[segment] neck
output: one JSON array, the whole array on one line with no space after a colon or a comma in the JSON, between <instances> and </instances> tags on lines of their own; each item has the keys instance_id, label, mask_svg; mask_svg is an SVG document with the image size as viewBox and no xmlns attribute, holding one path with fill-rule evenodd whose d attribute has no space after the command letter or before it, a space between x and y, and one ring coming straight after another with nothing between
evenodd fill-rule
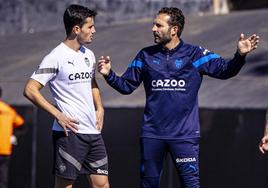
<instances>
[{"instance_id":1,"label":"neck","mask_svg":"<svg viewBox=\"0 0 268 188\"><path fill-rule=\"evenodd\" d=\"M177 37L175 38L174 38L168 43L162 46L165 47L163 48L170 50L174 49L178 44L179 46L180 40L181 39Z\"/></svg>"},{"instance_id":2,"label":"neck","mask_svg":"<svg viewBox=\"0 0 268 188\"><path fill-rule=\"evenodd\" d=\"M75 51L79 51L80 47L81 49L81 44L78 42L76 38L71 38L67 37L64 41L63 43L69 47L70 48L74 50Z\"/></svg>"}]
</instances>

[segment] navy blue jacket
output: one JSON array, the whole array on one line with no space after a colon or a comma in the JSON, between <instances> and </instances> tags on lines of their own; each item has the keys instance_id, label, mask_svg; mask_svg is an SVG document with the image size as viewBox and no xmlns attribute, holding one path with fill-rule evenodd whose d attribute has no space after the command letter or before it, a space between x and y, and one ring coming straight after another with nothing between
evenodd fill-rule
<instances>
[{"instance_id":1,"label":"navy blue jacket","mask_svg":"<svg viewBox=\"0 0 268 188\"><path fill-rule=\"evenodd\" d=\"M144 113L141 137L157 138L164 139L180 139L195 138L200 136L200 132L198 108L198 93L202 80L203 75L207 75L213 77L221 79L226 79L235 76L239 71L245 62L245 58L236 53L231 61L226 61L218 55L203 48L184 43L182 40L175 49L169 50L165 50L159 45L150 46L141 50L136 57L128 67L125 73L120 78L112 71L105 78L109 85L118 91L123 94L131 94L143 81L146 95L146 103Z\"/></svg>"}]
</instances>

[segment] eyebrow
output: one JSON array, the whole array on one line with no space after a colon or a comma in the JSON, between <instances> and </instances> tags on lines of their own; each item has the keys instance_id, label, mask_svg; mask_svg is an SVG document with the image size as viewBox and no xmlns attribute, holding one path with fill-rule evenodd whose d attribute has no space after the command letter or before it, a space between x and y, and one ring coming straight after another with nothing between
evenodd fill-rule
<instances>
[{"instance_id":1,"label":"eyebrow","mask_svg":"<svg viewBox=\"0 0 268 188\"><path fill-rule=\"evenodd\" d=\"M158 25L162 26L163 24L159 22L155 21L153 23L154 25Z\"/></svg>"}]
</instances>

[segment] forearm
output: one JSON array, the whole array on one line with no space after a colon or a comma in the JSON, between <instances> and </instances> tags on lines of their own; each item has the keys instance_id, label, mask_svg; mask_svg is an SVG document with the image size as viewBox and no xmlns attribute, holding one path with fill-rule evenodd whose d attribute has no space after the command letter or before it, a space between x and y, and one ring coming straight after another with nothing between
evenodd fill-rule
<instances>
[{"instance_id":1,"label":"forearm","mask_svg":"<svg viewBox=\"0 0 268 188\"><path fill-rule=\"evenodd\" d=\"M228 67L228 73L229 77L232 77L238 74L241 69L245 63L245 55L241 55L237 50L232 60L229 62Z\"/></svg>"},{"instance_id":2,"label":"forearm","mask_svg":"<svg viewBox=\"0 0 268 188\"><path fill-rule=\"evenodd\" d=\"M218 67L217 67L214 72L217 73L212 76L218 78L223 79L227 79L233 77L238 74L241 69L245 63L245 56L241 56L238 52L236 52L231 60L228 61L223 59L224 58L217 59L218 63ZM217 70L218 68L218 72Z\"/></svg>"},{"instance_id":3,"label":"forearm","mask_svg":"<svg viewBox=\"0 0 268 188\"><path fill-rule=\"evenodd\" d=\"M104 111L104 110L101 99L100 94L100 93L99 89L95 88L93 88L92 91L93 95L93 99L96 111Z\"/></svg>"},{"instance_id":4,"label":"forearm","mask_svg":"<svg viewBox=\"0 0 268 188\"><path fill-rule=\"evenodd\" d=\"M60 111L46 100L40 92L38 88L32 86L32 84L27 84L24 91L24 96L32 102L32 103L48 112L49 113L56 118L57 118L58 114L59 116Z\"/></svg>"},{"instance_id":5,"label":"forearm","mask_svg":"<svg viewBox=\"0 0 268 188\"><path fill-rule=\"evenodd\" d=\"M130 94L137 88L139 84L136 86L133 84L131 84L131 81L124 78L124 76L122 76L120 77L115 74L115 72L111 71L109 75L104 77L107 83L113 88L122 94L127 95L125 94ZM135 82L134 80L133 83Z\"/></svg>"},{"instance_id":6,"label":"forearm","mask_svg":"<svg viewBox=\"0 0 268 188\"><path fill-rule=\"evenodd\" d=\"M95 80L94 80L92 84L92 90L93 100L96 111L104 111L102 102L101 97L100 91L98 86Z\"/></svg>"}]
</instances>

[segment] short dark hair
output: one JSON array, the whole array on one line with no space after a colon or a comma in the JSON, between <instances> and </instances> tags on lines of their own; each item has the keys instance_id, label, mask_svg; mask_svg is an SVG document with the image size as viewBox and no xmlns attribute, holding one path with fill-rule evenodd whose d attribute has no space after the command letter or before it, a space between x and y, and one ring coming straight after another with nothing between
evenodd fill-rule
<instances>
[{"instance_id":1,"label":"short dark hair","mask_svg":"<svg viewBox=\"0 0 268 188\"><path fill-rule=\"evenodd\" d=\"M175 7L164 7L159 10L158 14L166 14L170 16L169 22L168 20L169 25L174 26L178 26L179 28L178 33L177 31L177 36L180 37L184 27L185 22L185 18L181 10Z\"/></svg>"},{"instance_id":2,"label":"short dark hair","mask_svg":"<svg viewBox=\"0 0 268 188\"><path fill-rule=\"evenodd\" d=\"M97 13L95 10L91 10L86 7L80 5L72 4L66 8L66 9L63 16L63 20L65 27L67 37L68 36L71 34L72 30L75 25L80 25L78 26L82 27L88 17L94 17L98 14Z\"/></svg>"}]
</instances>

